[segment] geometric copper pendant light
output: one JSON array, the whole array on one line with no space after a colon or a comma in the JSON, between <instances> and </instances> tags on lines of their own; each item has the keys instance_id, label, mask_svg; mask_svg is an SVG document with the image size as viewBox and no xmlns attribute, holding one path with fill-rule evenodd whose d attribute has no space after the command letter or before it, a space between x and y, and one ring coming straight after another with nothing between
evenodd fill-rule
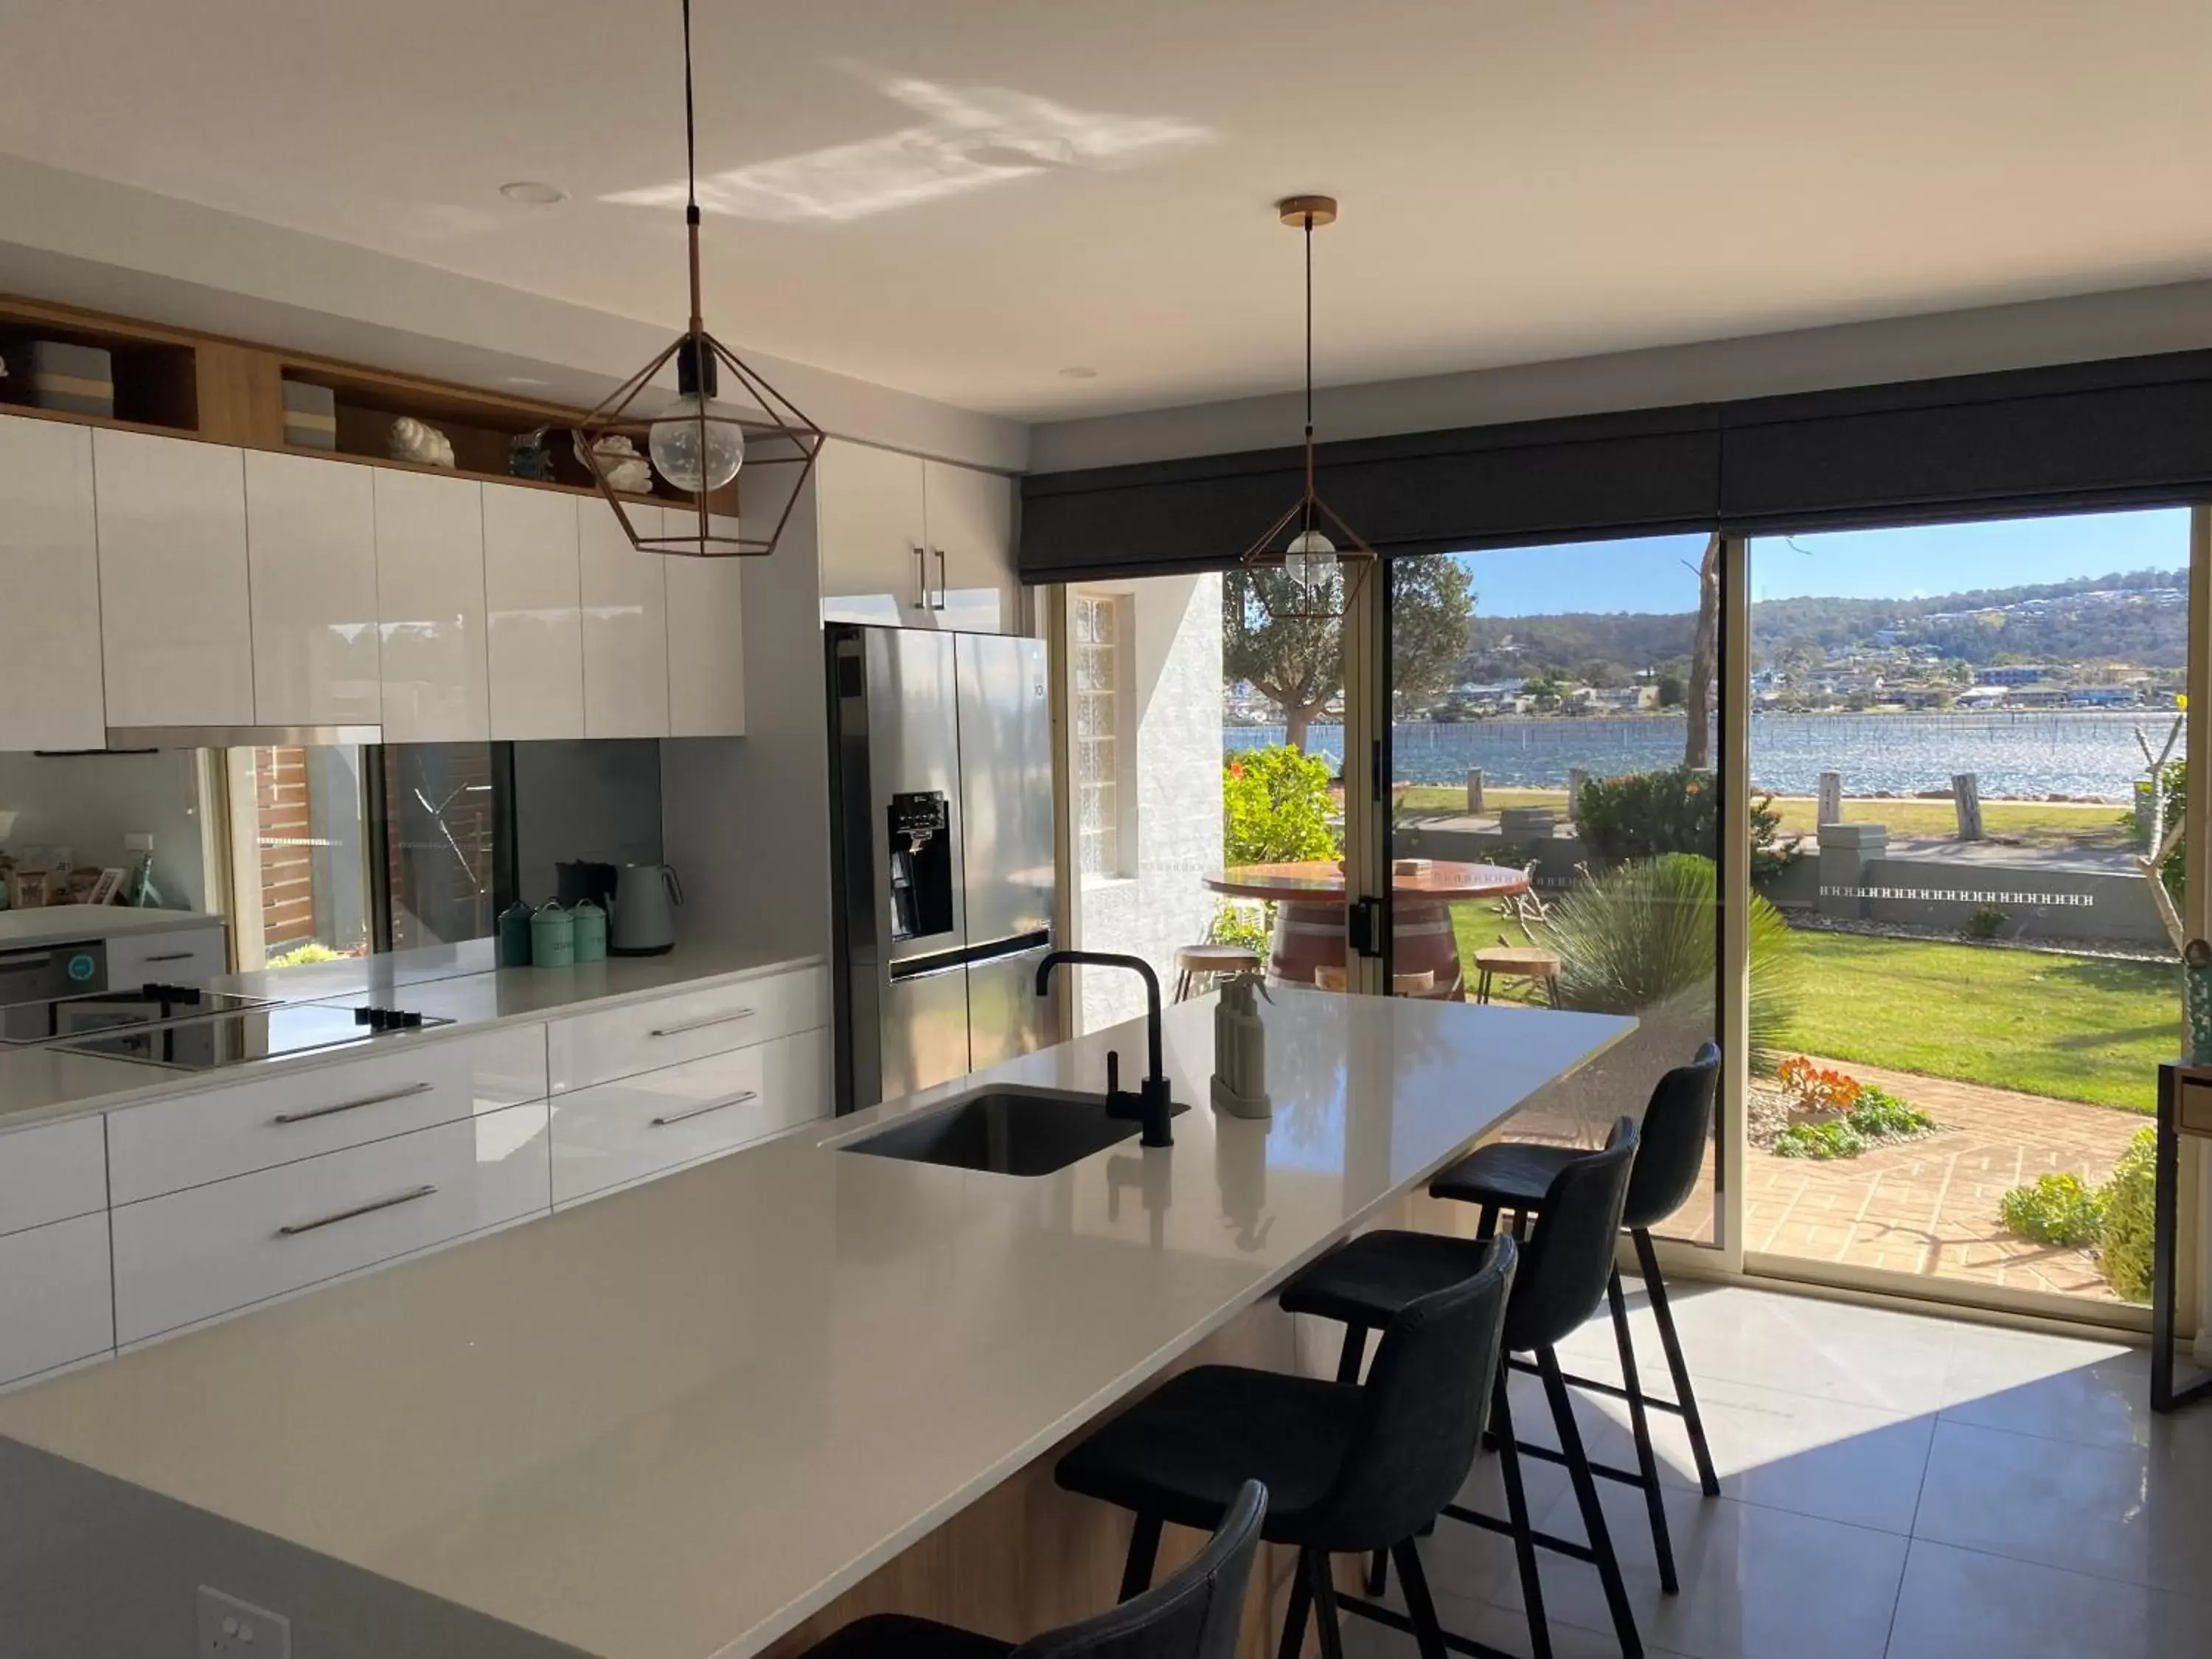
<instances>
[{"instance_id":1,"label":"geometric copper pendant light","mask_svg":"<svg viewBox=\"0 0 2212 1659\"><path fill-rule=\"evenodd\" d=\"M682 0L684 76L690 314L686 330L577 424L574 439L574 451L635 547L643 551L691 557L760 556L773 552L825 435L768 381L706 330L702 317L700 240L701 213L696 197L690 0ZM681 501L669 511L672 530L642 534L631 502L611 488L599 445L617 435L648 458L663 499ZM732 514L710 513L710 497L732 483L747 463L754 469L779 468L789 486L781 514L766 534L747 535ZM753 408L726 408L715 404L722 369L726 369ZM651 381L673 359L679 394L672 403Z\"/></svg>"},{"instance_id":2,"label":"geometric copper pendant light","mask_svg":"<svg viewBox=\"0 0 2212 1659\"><path fill-rule=\"evenodd\" d=\"M1313 318L1312 236L1315 229L1334 222L1339 210L1335 198L1312 194L1286 198L1275 205L1280 222L1302 231L1304 250L1305 313L1304 416L1302 489L1297 498L1240 556L1245 567L1280 566L1291 580L1285 602L1267 607L1276 618L1305 617L1318 620L1342 615L1335 597L1341 587L1345 601L1377 556L1365 541L1322 499L1316 489L1313 402ZM1352 568L1340 582L1340 561Z\"/></svg>"}]
</instances>

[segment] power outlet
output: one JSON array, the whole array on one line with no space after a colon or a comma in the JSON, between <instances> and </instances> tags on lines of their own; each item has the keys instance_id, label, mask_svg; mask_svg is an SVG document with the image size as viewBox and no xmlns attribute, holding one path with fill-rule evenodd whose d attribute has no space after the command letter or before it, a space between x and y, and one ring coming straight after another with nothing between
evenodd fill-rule
<instances>
[{"instance_id":1,"label":"power outlet","mask_svg":"<svg viewBox=\"0 0 2212 1659\"><path fill-rule=\"evenodd\" d=\"M291 1622L286 1618L204 1585L198 1589L196 1605L198 1639L197 1659L290 1659Z\"/></svg>"}]
</instances>

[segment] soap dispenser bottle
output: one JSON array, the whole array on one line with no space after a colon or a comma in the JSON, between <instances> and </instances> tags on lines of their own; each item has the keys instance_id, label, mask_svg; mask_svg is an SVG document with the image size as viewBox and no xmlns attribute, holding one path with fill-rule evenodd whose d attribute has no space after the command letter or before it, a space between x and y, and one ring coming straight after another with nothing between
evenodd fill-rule
<instances>
[{"instance_id":1,"label":"soap dispenser bottle","mask_svg":"<svg viewBox=\"0 0 2212 1659\"><path fill-rule=\"evenodd\" d=\"M1272 1103L1266 1089L1265 1028L1257 1012L1258 978L1252 975L1238 975L1224 982L1215 1008L1215 1069L1211 1091L1215 1106L1235 1116L1261 1119L1272 1115Z\"/></svg>"}]
</instances>

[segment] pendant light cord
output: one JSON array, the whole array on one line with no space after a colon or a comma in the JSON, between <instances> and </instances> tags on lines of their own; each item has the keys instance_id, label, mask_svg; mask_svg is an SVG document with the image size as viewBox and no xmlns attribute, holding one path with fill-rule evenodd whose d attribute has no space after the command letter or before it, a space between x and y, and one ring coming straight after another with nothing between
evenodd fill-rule
<instances>
[{"instance_id":1,"label":"pendant light cord","mask_svg":"<svg viewBox=\"0 0 2212 1659\"><path fill-rule=\"evenodd\" d=\"M1306 493L1302 526L1310 532L1312 528L1313 513L1312 493L1314 479L1313 360L1313 313L1312 249L1313 214L1310 211L1304 216L1304 285L1305 314L1304 319L1305 387L1304 456Z\"/></svg>"},{"instance_id":2,"label":"pendant light cord","mask_svg":"<svg viewBox=\"0 0 2212 1659\"><path fill-rule=\"evenodd\" d=\"M690 331L695 358L700 350L696 343L704 331L702 313L700 243L701 214L696 198L696 121L693 82L690 0L682 0L687 172L687 201L686 217L689 262L690 300ZM695 361L690 370L695 378L702 373Z\"/></svg>"}]
</instances>

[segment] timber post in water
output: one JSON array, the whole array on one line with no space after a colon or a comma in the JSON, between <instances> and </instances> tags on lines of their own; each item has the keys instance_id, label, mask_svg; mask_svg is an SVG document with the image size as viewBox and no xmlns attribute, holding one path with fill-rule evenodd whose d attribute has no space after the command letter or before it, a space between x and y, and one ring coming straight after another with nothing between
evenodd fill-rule
<instances>
[{"instance_id":1,"label":"timber post in water","mask_svg":"<svg viewBox=\"0 0 2212 1659\"><path fill-rule=\"evenodd\" d=\"M1954 775L1952 781L1958 837L1961 841L1978 842L1984 838L1984 829L1977 775L1970 772Z\"/></svg>"}]
</instances>

